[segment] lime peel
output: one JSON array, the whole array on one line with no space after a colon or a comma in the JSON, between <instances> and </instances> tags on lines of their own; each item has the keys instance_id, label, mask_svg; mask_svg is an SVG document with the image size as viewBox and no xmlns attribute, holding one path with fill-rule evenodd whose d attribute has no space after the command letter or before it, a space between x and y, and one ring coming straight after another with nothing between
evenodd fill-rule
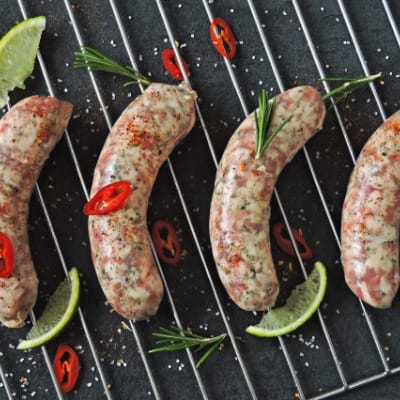
<instances>
[{"instance_id":1,"label":"lime peel","mask_svg":"<svg viewBox=\"0 0 400 400\"><path fill-rule=\"evenodd\" d=\"M0 40L0 109L8 102L8 93L17 87L24 89L24 82L32 73L42 33L45 28L46 20L44 16L35 17L27 19L19 23L9 30Z\"/></svg>"},{"instance_id":2,"label":"lime peel","mask_svg":"<svg viewBox=\"0 0 400 400\"><path fill-rule=\"evenodd\" d=\"M24 350L40 346L51 340L61 333L73 317L78 306L80 293L80 281L77 268L73 267L69 272L69 277L59 284L57 288L48 301L42 314L27 334L27 338L18 344L17 349Z\"/></svg>"},{"instance_id":3,"label":"lime peel","mask_svg":"<svg viewBox=\"0 0 400 400\"><path fill-rule=\"evenodd\" d=\"M257 325L253 325L246 328L246 332L252 335L262 337L275 337L290 333L305 323L318 309L326 293L327 281L327 275L325 265L320 262L316 262L312 271L306 280L295 288L289 297L285 305L271 310L265 315Z\"/></svg>"}]
</instances>

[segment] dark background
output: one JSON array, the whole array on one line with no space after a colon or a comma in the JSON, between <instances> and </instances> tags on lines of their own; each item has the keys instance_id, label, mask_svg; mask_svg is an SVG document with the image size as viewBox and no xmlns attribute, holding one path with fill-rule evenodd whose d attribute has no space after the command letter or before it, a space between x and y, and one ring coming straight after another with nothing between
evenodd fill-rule
<instances>
[{"instance_id":1,"label":"dark background","mask_svg":"<svg viewBox=\"0 0 400 400\"><path fill-rule=\"evenodd\" d=\"M159 218L169 220L177 228L185 255L177 267L162 265L182 325L204 335L216 335L226 330L206 273L208 269L259 399L295 399L297 390L278 341L251 337L244 332L247 326L258 322L261 316L242 311L230 302L217 277L211 255L208 231L208 219L215 169L203 130L199 123L170 157L206 264L202 263L168 166L162 166L151 199L148 216L149 226ZM133 334L123 327L121 318L111 311L101 291L91 262L85 217L81 211L85 198L67 143L64 138L52 154L41 174L39 185L67 268L78 266L83 284L81 306L114 399L152 399L152 391ZM383 372L383 368L358 302L344 284L339 251L302 152L284 171L278 183L278 191L291 225L300 228L313 250L315 260L322 260L328 268L329 287L321 309L348 383ZM47 25L40 47L55 95L74 103L74 112L68 130L86 187L90 187L93 170L108 131L107 124L87 72L73 68L74 53L79 47L64 4L61 0L26 0L24 4L29 16L46 15ZM218 160L230 136L244 116L243 112L221 56L213 48L209 39L209 25L202 1L162 1L182 55L190 66L192 87L198 92L200 108ZM397 110L400 85L399 49L380 1L345 1L371 73L383 72L376 87L388 116ZM254 1L285 87L301 84L319 85L319 76L291 1ZM278 88L247 3L239 0L208 0L213 15L222 17L230 23L238 41L238 51L231 63L249 111L254 109L262 87L277 94ZM363 73L338 5L334 1L300 0L300 6L327 76L359 76ZM334 113L329 111L322 132L311 140L307 147L336 229L339 229L342 203L353 164ZM341 384L318 319L314 318L296 332L283 338L307 399L338 388ZM155 81L173 82L161 65L161 51L170 44L155 1L116 1L135 57L141 71ZM20 352L14 348L29 329L29 324L18 331L0 327L0 362L14 398L54 399L56 395L41 351ZM32 253L40 281L39 296L34 312L39 315L49 296L64 277L62 263L38 198L34 193L31 202L29 228ZM73 1L71 7L85 43L105 52L124 64L130 64L109 3L98 1ZM249 399L250 395L231 344L227 339L222 350L216 352L199 370L210 399ZM185 352L148 355L148 361L161 397L167 399L202 398ZM382 122L371 91L366 87L338 106L356 156L370 135ZM102 399L103 387L79 319L75 317L74 321L61 336L47 346L51 359L58 343L65 341L76 348L80 356L82 368L77 388L65 398ZM380 311L367 307L390 368L400 367L400 305L397 297L391 309ZM124 78L96 72L95 77L112 123L140 90L134 86L123 88ZM398 399L399 376L393 376L344 394L341 399ZM273 251L282 285L280 302L284 301L294 286L303 279L297 260L286 256L274 245ZM175 322L166 296L152 321L136 323L138 334L146 352L156 344L150 333ZM0 35L22 19L17 1L0 0ZM11 94L11 104L30 94L49 94L38 64L24 91L16 90ZM396 21L400 21L400 3L389 0ZM271 222L283 219L273 200ZM0 398L6 398L6 392L0 386Z\"/></svg>"}]
</instances>

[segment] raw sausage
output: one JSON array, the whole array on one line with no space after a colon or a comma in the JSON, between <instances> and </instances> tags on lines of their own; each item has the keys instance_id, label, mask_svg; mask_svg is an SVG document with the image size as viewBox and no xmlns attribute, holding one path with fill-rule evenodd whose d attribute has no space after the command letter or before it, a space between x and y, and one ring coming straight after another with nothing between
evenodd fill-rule
<instances>
[{"instance_id":1,"label":"raw sausage","mask_svg":"<svg viewBox=\"0 0 400 400\"><path fill-rule=\"evenodd\" d=\"M163 294L163 286L152 255L147 226L147 212L149 196L160 166L177 144L184 138L194 125L196 95L186 83L177 86L154 83L128 106L114 125L105 143L96 166L91 191L91 196L97 193L99 189L112 182L124 180L131 183L131 192L122 208L106 215L90 215L88 223L92 257L96 272L105 295L112 307L123 317L134 320L142 320L156 313Z\"/></svg>"},{"instance_id":2,"label":"raw sausage","mask_svg":"<svg viewBox=\"0 0 400 400\"><path fill-rule=\"evenodd\" d=\"M400 110L383 123L369 139L363 148L359 156L349 182L342 213L341 238L342 246L341 259L347 284L354 293L363 301L377 308L385 308L390 306L399 286L399 251L400 195Z\"/></svg>"},{"instance_id":3,"label":"raw sausage","mask_svg":"<svg viewBox=\"0 0 400 400\"><path fill-rule=\"evenodd\" d=\"M232 300L243 310L264 310L273 306L279 291L279 285L272 258L269 230L270 200L280 172L306 142L321 128L325 115L325 106L318 91L311 87L301 86L289 90L279 95L270 128L270 133L288 117L293 116L285 127L280 131L260 158L255 160L255 121L253 112L245 119L232 136L225 150L217 170L210 214L210 235L213 254L221 281Z\"/></svg>"},{"instance_id":4,"label":"raw sausage","mask_svg":"<svg viewBox=\"0 0 400 400\"><path fill-rule=\"evenodd\" d=\"M0 208L1 212L0 225L0 231L7 235L11 241L14 248L15 258L15 264L13 274L8 278L0 278L0 322L9 327L21 327L29 312L35 304L37 295L38 281L30 253L27 228L27 222L29 203L32 191L42 167L51 151L62 136L71 115L72 107L70 103L58 100L52 97L33 96L20 101L7 112L0 121Z\"/></svg>"}]
</instances>

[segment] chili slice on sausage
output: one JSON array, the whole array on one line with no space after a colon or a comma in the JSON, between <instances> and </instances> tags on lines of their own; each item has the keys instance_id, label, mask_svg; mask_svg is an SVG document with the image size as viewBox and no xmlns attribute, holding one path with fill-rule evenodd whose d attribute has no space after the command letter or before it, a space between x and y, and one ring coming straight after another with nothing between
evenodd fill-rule
<instances>
[{"instance_id":1,"label":"chili slice on sausage","mask_svg":"<svg viewBox=\"0 0 400 400\"><path fill-rule=\"evenodd\" d=\"M234 57L236 53L236 40L234 35L229 25L224 19L220 18L216 18L211 21L210 27L210 35L211 41L216 50L225 58L230 59Z\"/></svg>"},{"instance_id":2,"label":"chili slice on sausage","mask_svg":"<svg viewBox=\"0 0 400 400\"><path fill-rule=\"evenodd\" d=\"M174 79L182 81L184 78L179 66L178 60L177 60L175 52L172 48L168 48L163 50L162 55L162 62L164 66L167 71ZM187 76L190 76L190 73L187 62L182 58L182 62Z\"/></svg>"},{"instance_id":3,"label":"chili slice on sausage","mask_svg":"<svg viewBox=\"0 0 400 400\"><path fill-rule=\"evenodd\" d=\"M15 256L14 258L14 248L11 241L8 236L4 233L0 231L0 278L7 278L13 273Z\"/></svg>"},{"instance_id":4,"label":"chili slice on sausage","mask_svg":"<svg viewBox=\"0 0 400 400\"><path fill-rule=\"evenodd\" d=\"M64 343L60 343L58 347L56 353L53 363L53 368L57 381L62 392L66 393L71 391L74 388L78 378L80 368L79 359L77 354L73 348Z\"/></svg>"},{"instance_id":5,"label":"chili slice on sausage","mask_svg":"<svg viewBox=\"0 0 400 400\"><path fill-rule=\"evenodd\" d=\"M285 226L282 222L278 222L273 225L272 230L272 234L278 245L285 253L292 256L296 256L295 250L289 237ZM300 230L291 227L291 231L294 238L298 246L299 252L300 250L300 255L303 260L307 260L312 258L312 252L310 248L302 235Z\"/></svg>"},{"instance_id":6,"label":"chili slice on sausage","mask_svg":"<svg viewBox=\"0 0 400 400\"><path fill-rule=\"evenodd\" d=\"M170 265L176 265L180 260L182 252L181 245L177 234L173 226L168 222L164 220L159 220L154 223L151 233L152 238L157 254L162 261Z\"/></svg>"},{"instance_id":7,"label":"chili slice on sausage","mask_svg":"<svg viewBox=\"0 0 400 400\"><path fill-rule=\"evenodd\" d=\"M118 181L109 184L100 189L84 206L83 210L85 215L105 215L122 208L131 191L131 184L127 181Z\"/></svg>"}]
</instances>

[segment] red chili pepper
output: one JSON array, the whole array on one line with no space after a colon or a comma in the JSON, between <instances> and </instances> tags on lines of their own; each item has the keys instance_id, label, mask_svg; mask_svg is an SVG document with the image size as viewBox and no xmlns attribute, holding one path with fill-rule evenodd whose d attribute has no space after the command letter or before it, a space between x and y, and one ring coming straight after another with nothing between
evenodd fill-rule
<instances>
[{"instance_id":1,"label":"red chili pepper","mask_svg":"<svg viewBox=\"0 0 400 400\"><path fill-rule=\"evenodd\" d=\"M184 78L180 69L177 58L175 52L172 48L168 48L163 50L162 55L162 61L165 68L170 75L175 79L182 81ZM187 76L190 76L190 72L188 66L188 65L184 59L182 57L182 62Z\"/></svg>"},{"instance_id":2,"label":"red chili pepper","mask_svg":"<svg viewBox=\"0 0 400 400\"><path fill-rule=\"evenodd\" d=\"M173 226L168 222L164 220L158 220L153 225L151 234L156 251L161 260L170 265L176 265L180 260L182 252L180 242L176 232Z\"/></svg>"},{"instance_id":3,"label":"red chili pepper","mask_svg":"<svg viewBox=\"0 0 400 400\"><path fill-rule=\"evenodd\" d=\"M89 215L105 215L122 208L131 191L131 187L129 181L118 181L109 184L100 189L84 206L83 210L84 214Z\"/></svg>"},{"instance_id":4,"label":"red chili pepper","mask_svg":"<svg viewBox=\"0 0 400 400\"><path fill-rule=\"evenodd\" d=\"M229 25L224 19L220 18L214 18L210 25L210 35L212 43L216 50L224 57L230 59L234 57L236 53L236 40L234 35Z\"/></svg>"},{"instance_id":5,"label":"red chili pepper","mask_svg":"<svg viewBox=\"0 0 400 400\"><path fill-rule=\"evenodd\" d=\"M274 224L272 229L272 233L278 245L283 251L292 256L296 256L295 251L285 226L282 222L279 222ZM312 251L303 237L300 230L293 228L291 228L292 235L296 242L297 243L301 258L304 260L311 259L312 257Z\"/></svg>"},{"instance_id":6,"label":"red chili pepper","mask_svg":"<svg viewBox=\"0 0 400 400\"><path fill-rule=\"evenodd\" d=\"M53 368L57 381L62 392L66 393L71 391L74 387L77 381L79 373L80 368L79 359L77 354L73 348L64 343L60 343L58 347L56 353L53 363Z\"/></svg>"},{"instance_id":7,"label":"red chili pepper","mask_svg":"<svg viewBox=\"0 0 400 400\"><path fill-rule=\"evenodd\" d=\"M13 273L14 265L14 249L11 241L6 234L0 231L0 278L7 278Z\"/></svg>"}]
</instances>

